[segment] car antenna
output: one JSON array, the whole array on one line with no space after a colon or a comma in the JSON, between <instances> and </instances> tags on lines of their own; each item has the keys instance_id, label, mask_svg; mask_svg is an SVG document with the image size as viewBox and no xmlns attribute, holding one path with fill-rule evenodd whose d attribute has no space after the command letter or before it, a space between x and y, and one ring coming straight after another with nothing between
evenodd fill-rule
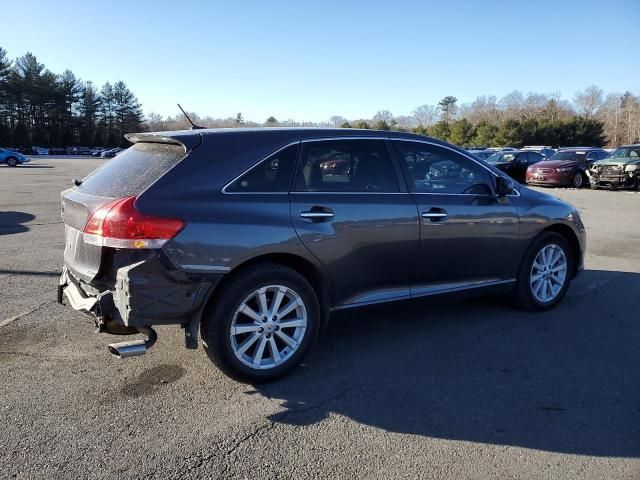
<instances>
[{"instance_id":1,"label":"car antenna","mask_svg":"<svg viewBox=\"0 0 640 480\"><path fill-rule=\"evenodd\" d=\"M184 110L179 103L177 105L182 112L184 116L185 116L187 120L191 125L191 129L204 129L207 127L200 126L195 124L190 118Z\"/></svg>"}]
</instances>

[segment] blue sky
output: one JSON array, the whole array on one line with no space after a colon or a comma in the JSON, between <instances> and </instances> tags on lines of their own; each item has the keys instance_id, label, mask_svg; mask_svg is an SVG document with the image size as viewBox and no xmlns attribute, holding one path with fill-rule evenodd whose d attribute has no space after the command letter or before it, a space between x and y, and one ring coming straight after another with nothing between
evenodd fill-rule
<instances>
[{"instance_id":1,"label":"blue sky","mask_svg":"<svg viewBox=\"0 0 640 480\"><path fill-rule=\"evenodd\" d=\"M513 90L541 92L560 91L565 99L571 99L575 92L595 83L606 91L640 91L640 0L440 1L333 1L307 2L249 1L236 2L142 1L70 1L0 0L3 17L0 44L12 58L30 51L56 74L69 67L80 77L100 85L106 81L124 80L139 98L146 113L177 114L176 101L189 110L216 117L234 116L241 111L245 118L263 122L270 114L279 119L324 120L335 114L351 118L369 117L384 108L397 115L408 114L419 104L433 104L448 94L465 103L484 93L500 97Z\"/></svg>"}]
</instances>

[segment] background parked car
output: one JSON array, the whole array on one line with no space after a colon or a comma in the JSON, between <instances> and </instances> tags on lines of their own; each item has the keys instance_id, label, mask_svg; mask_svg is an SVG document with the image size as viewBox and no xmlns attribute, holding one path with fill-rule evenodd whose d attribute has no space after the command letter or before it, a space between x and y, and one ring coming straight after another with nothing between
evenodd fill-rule
<instances>
[{"instance_id":1,"label":"background parked car","mask_svg":"<svg viewBox=\"0 0 640 480\"><path fill-rule=\"evenodd\" d=\"M19 152L7 149L0 148L0 163L4 163L11 167L15 167L18 165L29 162L30 158Z\"/></svg>"},{"instance_id":2,"label":"background parked car","mask_svg":"<svg viewBox=\"0 0 640 480\"><path fill-rule=\"evenodd\" d=\"M31 146L21 146L15 149L11 149L14 151L20 153L24 155L33 155L33 150Z\"/></svg>"},{"instance_id":3,"label":"background parked car","mask_svg":"<svg viewBox=\"0 0 640 480\"><path fill-rule=\"evenodd\" d=\"M32 154L37 155L49 155L49 149L43 147L33 146L32 149Z\"/></svg>"},{"instance_id":4,"label":"background parked car","mask_svg":"<svg viewBox=\"0 0 640 480\"><path fill-rule=\"evenodd\" d=\"M53 147L49 148L49 155L65 155L66 153L66 149L64 148L56 147Z\"/></svg>"},{"instance_id":5,"label":"background parked car","mask_svg":"<svg viewBox=\"0 0 640 480\"><path fill-rule=\"evenodd\" d=\"M606 158L608 154L605 150L598 148L573 148L561 150L554 155L549 159L537 165L527 168L526 179L527 184L554 186L571 186L575 188L580 188L589 181L586 172L590 165L595 161Z\"/></svg>"},{"instance_id":6,"label":"background parked car","mask_svg":"<svg viewBox=\"0 0 640 480\"><path fill-rule=\"evenodd\" d=\"M514 147L511 147L508 146L504 147L491 147L486 149L495 153L495 152L508 151L518 151L518 149Z\"/></svg>"},{"instance_id":7,"label":"background parked car","mask_svg":"<svg viewBox=\"0 0 640 480\"><path fill-rule=\"evenodd\" d=\"M100 153L100 157L103 158L113 158L125 149L118 147L112 149L106 150Z\"/></svg>"},{"instance_id":8,"label":"background parked car","mask_svg":"<svg viewBox=\"0 0 640 480\"><path fill-rule=\"evenodd\" d=\"M480 150L470 149L468 152L482 159L482 160L486 160L492 155L497 152L491 150L485 149Z\"/></svg>"},{"instance_id":9,"label":"background parked car","mask_svg":"<svg viewBox=\"0 0 640 480\"><path fill-rule=\"evenodd\" d=\"M105 151L105 147L93 147L91 150L91 155L95 157L99 157L102 152Z\"/></svg>"},{"instance_id":10,"label":"background parked car","mask_svg":"<svg viewBox=\"0 0 640 480\"><path fill-rule=\"evenodd\" d=\"M632 144L623 146L614 151L610 156L605 159L594 162L586 172L590 179L590 184L593 189L603 188L633 188L640 192L640 144Z\"/></svg>"},{"instance_id":11,"label":"background parked car","mask_svg":"<svg viewBox=\"0 0 640 480\"><path fill-rule=\"evenodd\" d=\"M486 161L503 171L520 183L524 183L526 178L526 174L528 167L546 159L540 153L532 151L513 151L509 150L495 153L489 157Z\"/></svg>"},{"instance_id":12,"label":"background parked car","mask_svg":"<svg viewBox=\"0 0 640 480\"><path fill-rule=\"evenodd\" d=\"M552 157L556 152L557 151L550 146L525 146L522 150L528 151L532 151L540 153L543 157L548 158Z\"/></svg>"},{"instance_id":13,"label":"background parked car","mask_svg":"<svg viewBox=\"0 0 640 480\"><path fill-rule=\"evenodd\" d=\"M71 147L67 147L66 152L69 155L85 155L90 156L92 153L91 149L87 147L79 146L75 146Z\"/></svg>"}]
</instances>

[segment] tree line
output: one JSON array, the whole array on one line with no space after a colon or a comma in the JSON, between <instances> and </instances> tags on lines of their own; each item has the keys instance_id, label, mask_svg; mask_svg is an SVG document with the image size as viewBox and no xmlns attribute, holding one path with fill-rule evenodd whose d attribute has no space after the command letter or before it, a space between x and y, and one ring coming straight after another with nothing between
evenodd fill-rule
<instances>
[{"instance_id":1,"label":"tree line","mask_svg":"<svg viewBox=\"0 0 640 480\"><path fill-rule=\"evenodd\" d=\"M143 130L144 118L140 103L124 82L106 83L98 90L91 81L82 81L69 69L58 75L50 71L30 52L13 60L9 59L5 50L0 47L0 145L17 147L35 145L47 147L88 146L101 146L105 147L124 146L128 143L123 136L127 132Z\"/></svg>"},{"instance_id":2,"label":"tree line","mask_svg":"<svg viewBox=\"0 0 640 480\"><path fill-rule=\"evenodd\" d=\"M302 122L291 119L280 121L271 115L263 122L246 121L241 113L226 118L200 117L194 112L188 113L199 124L209 127L281 126L300 127L335 127L406 131L430 136L463 146L501 146L548 145L554 147L582 145L616 147L622 144L640 141L640 97L629 92L605 94L599 87L591 86L575 95L572 102L563 100L557 92L548 94L512 92L500 99L494 96L480 96L470 103L460 104L455 96L447 96L436 105L420 105L409 115L394 116L389 110L378 111L373 117L349 120L339 115L332 116L325 122ZM147 125L150 130L166 130L184 128L190 126L181 115L165 118L160 115L151 113Z\"/></svg>"},{"instance_id":3,"label":"tree line","mask_svg":"<svg viewBox=\"0 0 640 480\"><path fill-rule=\"evenodd\" d=\"M323 122L298 121L293 119L279 120L270 115L264 122L247 121L241 113L227 117L200 116L195 112L188 112L195 123L208 127L255 127L262 126L369 128L412 132L432 136L463 146L520 146L533 144L557 146L575 145L616 147L622 144L640 141L640 96L627 92L606 93L597 86L591 86L573 96L572 102L562 99L559 93L523 93L516 90L499 99L495 96L479 96L473 102L460 104L455 96L447 96L436 105L420 105L408 115L394 115L388 110L380 110L371 118L349 119L336 115ZM151 112L145 119L140 103L124 82L106 83L99 89L90 81L81 81L69 69L60 74L51 73L31 52L13 60L9 59L5 50L0 47L0 146L38 146L126 146L125 133L144 130L156 131L189 128L189 124L181 114L167 117Z\"/></svg>"},{"instance_id":4,"label":"tree line","mask_svg":"<svg viewBox=\"0 0 640 480\"><path fill-rule=\"evenodd\" d=\"M555 147L576 145L617 147L623 143L640 142L640 96L634 96L631 92L605 94L599 87L593 86L575 95L572 103L562 100L558 93L546 94L530 93L526 96L516 90L499 100L494 96L481 96L471 103L459 105L456 97L447 96L436 105L424 105L415 109L411 116L394 117L389 111L380 111L370 120L347 121L339 117L332 117L334 122L340 122L341 127L370 128L409 131L434 137L462 146L502 146L547 145Z\"/></svg>"}]
</instances>

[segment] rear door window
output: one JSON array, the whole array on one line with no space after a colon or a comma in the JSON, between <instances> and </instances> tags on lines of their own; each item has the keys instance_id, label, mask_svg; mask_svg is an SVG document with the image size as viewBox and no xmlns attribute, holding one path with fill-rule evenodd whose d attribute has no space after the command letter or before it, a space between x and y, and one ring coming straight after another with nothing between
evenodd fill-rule
<instances>
[{"instance_id":1,"label":"rear door window","mask_svg":"<svg viewBox=\"0 0 640 480\"><path fill-rule=\"evenodd\" d=\"M316 141L303 143L301 155L301 161L295 183L295 191L302 192L354 192L387 193L399 191L397 176L385 142L381 140L338 140L334 141Z\"/></svg>"},{"instance_id":2,"label":"rear door window","mask_svg":"<svg viewBox=\"0 0 640 480\"><path fill-rule=\"evenodd\" d=\"M184 147L180 145L159 143L137 143L125 150L86 177L78 188L83 193L103 197L118 198L137 195L146 189L180 161L185 155Z\"/></svg>"}]
</instances>

